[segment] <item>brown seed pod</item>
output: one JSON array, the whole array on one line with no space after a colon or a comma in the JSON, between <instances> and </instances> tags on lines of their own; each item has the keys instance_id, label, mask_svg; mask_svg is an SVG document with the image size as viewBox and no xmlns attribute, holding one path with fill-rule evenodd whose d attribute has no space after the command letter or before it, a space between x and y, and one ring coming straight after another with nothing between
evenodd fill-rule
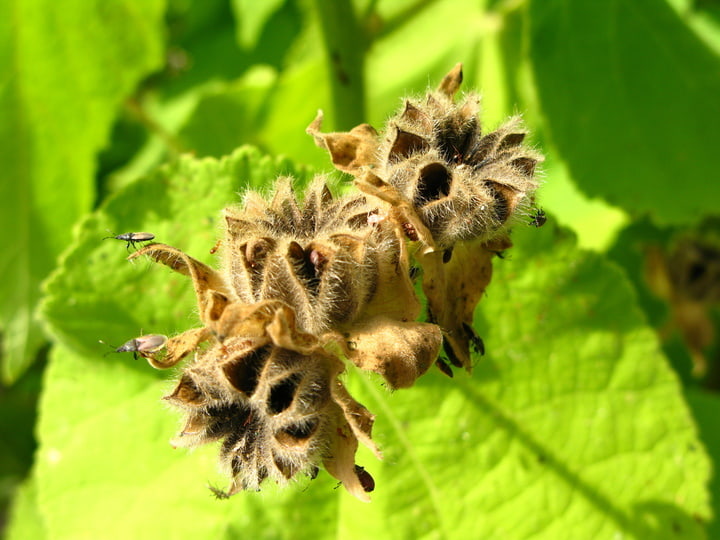
<instances>
[{"instance_id":1,"label":"brown seed pod","mask_svg":"<svg viewBox=\"0 0 720 540\"><path fill-rule=\"evenodd\" d=\"M372 449L376 450L370 438L372 416L349 396L338 379L342 364L331 356L321 353L305 355L258 340L231 338L223 345L210 348L185 370L177 386L165 399L186 412L185 426L172 442L174 446L192 447L216 440L221 440L220 460L233 481L224 495L229 496L243 490L258 490L267 477L284 484L299 473L311 475L324 460L333 464L330 471L346 484L342 471L354 466L354 454L358 440L350 421L357 426L358 418L365 418L365 427L356 428ZM355 494L360 494L354 480L345 486ZM340 454L333 453L333 448L346 449Z\"/></svg>"},{"instance_id":2,"label":"brown seed pod","mask_svg":"<svg viewBox=\"0 0 720 540\"><path fill-rule=\"evenodd\" d=\"M328 150L336 167L359 178L372 168L372 173L396 190L396 199L412 209L432 234L433 244L440 249L451 248L456 242L479 239L486 241L503 234L504 228L518 208L527 203L538 184L533 178L537 163L542 161L542 155L522 144L527 133L516 116L494 131L483 134L478 118L479 100L476 94L470 93L458 104L453 99L462 81L462 67L459 63L444 78L436 91L430 92L422 99L407 99L399 112L390 119L384 132L378 137L373 130L365 128L347 133L325 133L320 132L322 116L318 115L308 129L318 145ZM360 182L360 187L366 191L367 182Z\"/></svg>"},{"instance_id":3,"label":"brown seed pod","mask_svg":"<svg viewBox=\"0 0 720 540\"><path fill-rule=\"evenodd\" d=\"M214 441L221 441L220 462L233 481L227 491L215 490L216 495L226 497L243 490L257 490L267 477L284 484L299 473L311 475L322 464L343 483L352 494L365 501L369 499L357 475L351 473L359 440L381 457L371 437L373 416L347 393L338 377L344 367L339 359L324 349L336 337L331 333L326 337L307 333L298 324L299 319L291 305L275 298L249 304L239 302L226 285L223 275L170 246L154 244L131 257L146 255L192 278L204 326L186 332L167 341L167 353L162 357L147 357L154 367L167 369L194 351L195 358L184 370L175 388L165 399L186 413L185 425L172 442L174 446L192 447ZM312 264L324 264L311 250L309 258ZM202 342L208 342L206 349L199 348ZM337 245L344 245L345 239L339 239Z\"/></svg>"},{"instance_id":4,"label":"brown seed pod","mask_svg":"<svg viewBox=\"0 0 720 540\"><path fill-rule=\"evenodd\" d=\"M235 295L245 303L276 299L291 305L297 316L299 327L308 332L321 333L333 327L350 323L361 315L378 288L379 265L390 259L397 259L402 248L391 223L376 220L377 206L370 205L363 194L334 199L322 177L317 177L308 189L302 202L295 196L289 179L280 179L271 200L267 202L254 193L247 194L244 207L225 210L227 233L223 248L224 266Z\"/></svg>"},{"instance_id":5,"label":"brown seed pod","mask_svg":"<svg viewBox=\"0 0 720 540\"><path fill-rule=\"evenodd\" d=\"M518 117L513 117L494 131L483 132L478 118L480 98L472 92L456 103L454 98L463 79L462 67L459 63L445 77L435 91L429 92L421 99L406 99L400 111L390 119L384 131L379 135L367 128L353 130L348 133L321 133L321 114L307 129L318 145L328 150L336 167L355 176L357 186L365 193L377 199L389 221L394 222L404 236L421 244L414 255L423 272L423 288L428 300L429 312L444 334L446 355L454 363L471 370L470 347L482 351L477 336L466 331L472 324L474 310L490 280L492 256L511 246L506 230L514 215L524 215L522 208L531 205L538 183L534 178L536 166L544 158L524 143L527 134ZM544 212L534 215L532 225L539 226L545 222Z\"/></svg>"}]
</instances>

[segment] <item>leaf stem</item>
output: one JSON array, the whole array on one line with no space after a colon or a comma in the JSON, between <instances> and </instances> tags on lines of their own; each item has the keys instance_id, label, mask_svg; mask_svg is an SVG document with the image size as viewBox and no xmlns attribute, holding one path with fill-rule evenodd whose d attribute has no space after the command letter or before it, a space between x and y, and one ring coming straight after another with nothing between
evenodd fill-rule
<instances>
[{"instance_id":1,"label":"leaf stem","mask_svg":"<svg viewBox=\"0 0 720 540\"><path fill-rule=\"evenodd\" d=\"M359 23L350 0L316 0L315 4L319 17L326 49L331 86L335 123L334 128L338 130L349 129L365 121L365 92L364 75L365 53L367 49L367 38Z\"/></svg>"}]
</instances>

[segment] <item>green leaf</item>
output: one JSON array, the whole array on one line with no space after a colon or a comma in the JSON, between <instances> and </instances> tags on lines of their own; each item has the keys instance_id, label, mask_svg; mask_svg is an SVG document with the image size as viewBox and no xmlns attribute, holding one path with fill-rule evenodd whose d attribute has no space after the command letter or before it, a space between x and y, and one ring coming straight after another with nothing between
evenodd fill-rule
<instances>
[{"instance_id":1,"label":"green leaf","mask_svg":"<svg viewBox=\"0 0 720 540\"><path fill-rule=\"evenodd\" d=\"M537 88L552 136L567 164L573 177L588 195L600 197L631 212L650 212L660 223L693 224L705 214L715 212L720 195L720 184L708 180L717 176L717 167L713 158L720 133L720 59L666 3L646 0L634 2L572 2L560 0L531 0L529 9L531 33L530 52Z\"/></svg>"},{"instance_id":2,"label":"green leaf","mask_svg":"<svg viewBox=\"0 0 720 540\"><path fill-rule=\"evenodd\" d=\"M327 157L316 149L313 139L305 133L305 129L316 116L318 108L329 109L332 104L319 29L308 8L301 13L290 2L273 15L281 18L277 23L283 31L281 37L271 30L263 31L255 49L243 56L246 66L242 76L228 79L227 73L216 68L214 76L200 85L194 68L178 80L190 77L196 84L186 94L186 102L192 101L191 111L179 124L162 121L167 130L177 134L183 147L198 155L223 156L240 144L254 144L270 154L287 156L296 161L312 165L328 165ZM224 56L214 51L212 58L203 55L203 66L206 70L215 63L222 65ZM332 111L327 111L331 123L334 116ZM157 107L150 115L156 117L158 111Z\"/></svg>"},{"instance_id":3,"label":"green leaf","mask_svg":"<svg viewBox=\"0 0 720 540\"><path fill-rule=\"evenodd\" d=\"M47 531L44 525L44 521L37 504L37 488L35 475L33 475L24 482L19 488L17 492L9 515L10 517L5 534L6 540L24 540L29 539L38 540L42 540L48 537Z\"/></svg>"},{"instance_id":4,"label":"green leaf","mask_svg":"<svg viewBox=\"0 0 720 540\"><path fill-rule=\"evenodd\" d=\"M236 29L238 42L245 48L250 48L255 44L267 22L276 11L283 6L286 0L266 0L262 2L255 2L251 0L233 0L232 5L237 21Z\"/></svg>"},{"instance_id":5,"label":"green leaf","mask_svg":"<svg viewBox=\"0 0 720 540\"><path fill-rule=\"evenodd\" d=\"M454 2L408 2L403 5L389 2L378 3L378 18L384 22L373 43L367 60L368 116L372 124L378 127L402 104L399 98L411 93L415 96L429 87L435 88L445 74L458 62L463 62L467 82L463 84L463 90L471 89L473 80L478 81L482 77L486 84L490 79L496 85L500 78L496 70L502 67L491 63L486 66L481 61L481 54L487 55L489 51L482 46L487 44L491 46L497 38L497 18L487 12L484 6L470 0L463 0ZM491 93L491 88L484 86L479 89L490 94L492 100L500 97ZM496 77L487 77L492 72Z\"/></svg>"},{"instance_id":6,"label":"green leaf","mask_svg":"<svg viewBox=\"0 0 720 540\"><path fill-rule=\"evenodd\" d=\"M285 155L298 162L327 167L329 162L326 156L316 150L313 140L305 134L305 129L321 108L325 114L324 129L333 130L355 112L337 111L337 105L343 99L333 95L332 81L338 75L332 62L328 62L317 12L304 5L296 17L303 24L301 31L283 53L283 63L277 63L264 56L267 48L278 39L266 39L264 30L257 49L252 52L261 63L232 82L210 85L203 89L197 105L179 133L183 146L199 155L221 156L240 143L253 144L272 154ZM379 30L367 59L367 82L365 90L369 111L368 118L360 118L357 123L369 120L379 129L389 115L399 107L401 94L417 94L411 90L435 86L458 61L464 62L466 67L466 90L481 78L489 107L488 123L496 123L514 111L516 103L502 103L501 86L496 83L503 68L491 52L480 59L477 51L481 46L498 47L498 21L470 0L464 0L459 4L431 3L415 9L411 3L399 10L395 4L376 6L385 24ZM437 21L453 17L458 10L464 12L464 23L457 32L444 33L430 41L424 37L433 32ZM329 24L334 32L346 32L345 24ZM278 67L275 80L271 80L268 64ZM418 52L412 62L408 62L406 52L410 49ZM347 23L348 27L363 23L361 9L356 9L359 23ZM284 25L292 26L289 14L284 14ZM342 71L355 72L358 67L346 68ZM279 13L284 12L291 3L286 3ZM480 37L477 28L484 29Z\"/></svg>"},{"instance_id":7,"label":"green leaf","mask_svg":"<svg viewBox=\"0 0 720 540\"><path fill-rule=\"evenodd\" d=\"M572 181L565 166L557 159L558 155L549 148L545 147L546 151L546 160L542 166L545 176L550 180L541 187L537 200L543 209L550 211L553 219L557 219L558 223L572 228L578 237L578 243L580 247L602 251L606 250L613 242L622 228L628 221L627 215L616 208L611 207L601 200L587 198Z\"/></svg>"},{"instance_id":8,"label":"green leaf","mask_svg":"<svg viewBox=\"0 0 720 540\"><path fill-rule=\"evenodd\" d=\"M253 62L235 41L235 23L230 3L226 0L205 0L200 2L170 1L167 15L168 51L171 60L162 78L154 79L153 84L166 97L194 91L198 87L212 80L228 80L240 75Z\"/></svg>"},{"instance_id":9,"label":"green leaf","mask_svg":"<svg viewBox=\"0 0 720 540\"><path fill-rule=\"evenodd\" d=\"M57 340L88 354L100 356L108 351L108 345L98 344L99 339L116 346L144 332L170 334L182 331L196 319L191 316L195 295L182 276L170 276L146 261L127 262L125 244L114 240L103 240L108 232L147 231L153 233L156 241L179 247L208 264L218 258L209 253L218 238L222 207L240 202L237 191L247 188L266 189L278 176L291 174L305 180L308 172L293 166L288 160L266 157L255 148L243 147L221 161L208 158L199 161L186 156L157 170L154 174L135 182L108 200L101 210L88 217L79 226L79 238L45 285L46 295L39 310L49 331ZM174 297L168 313L168 295Z\"/></svg>"},{"instance_id":10,"label":"green leaf","mask_svg":"<svg viewBox=\"0 0 720 540\"><path fill-rule=\"evenodd\" d=\"M82 226L79 241L47 286L49 296L42 311L61 345L53 353L42 400L37 470L39 507L54 538L295 538L299 536L318 538L522 538L703 537L702 521L709 519L708 462L677 383L639 309L624 274L600 257L578 250L572 237L554 226L516 229L511 257L497 261L495 276L475 318L488 350L471 377L459 372L451 380L433 368L414 388L388 393L375 377L351 369L347 376L352 393L377 415L374 433L386 456L382 463L363 450L358 460L375 478L377 487L370 506L357 502L323 472L316 480L280 489L268 484L261 493L242 493L226 501L213 501L204 484L226 485L216 471L214 446L192 453L170 449L167 442L177 428L178 417L158 401L171 386L171 373L157 372L130 357L102 356L103 349L93 344L100 336L120 342L143 332L177 332L197 324L190 281L149 263L122 261L124 245L98 241L104 227L113 222L128 230L148 230L206 262L218 228L214 218L222 207L237 201L235 191L273 178L279 162L261 158L256 151L243 150L224 160L184 158L122 192Z\"/></svg>"},{"instance_id":11,"label":"green leaf","mask_svg":"<svg viewBox=\"0 0 720 540\"><path fill-rule=\"evenodd\" d=\"M599 256L578 250L568 234L548 224L538 231L520 227L512 234L516 247L508 252L509 258L496 262L493 280L477 312L475 326L484 339L488 355L479 361L471 379L459 374L449 382L432 373L421 379L417 388L387 396L367 384L364 404L378 415L375 434L390 434L382 446L386 459L376 479L378 489L374 503L380 503L391 530L403 527L409 538L434 529L442 537L491 538L665 538L668 530L684 538L703 538L702 519L709 519L707 484L710 463L699 442L676 378L658 348L657 340L634 303L633 292L622 272ZM373 512L362 519L366 527L380 532L383 522ZM412 507L414 518L392 513L407 507Z\"/></svg>"},{"instance_id":12,"label":"green leaf","mask_svg":"<svg viewBox=\"0 0 720 540\"><path fill-rule=\"evenodd\" d=\"M696 389L689 389L686 393L687 400L697 421L702 441L706 447L708 453L713 456L720 455L720 435L717 429L717 419L720 414L720 399L716 394ZM709 485L713 507L714 518L708 529L708 538L715 538L720 537L720 499L720 477L715 473L712 478Z\"/></svg>"},{"instance_id":13,"label":"green leaf","mask_svg":"<svg viewBox=\"0 0 720 540\"><path fill-rule=\"evenodd\" d=\"M11 236L0 258L0 322L5 334L2 376L7 382L16 379L32 360L43 336L33 318L40 282L54 265L57 256L70 240L73 223L93 204L95 156L105 143L119 105L143 76L160 65L162 54L162 20L164 5L163 0L77 0L66 2L8 0L0 4L0 102L3 120L0 124L0 165L6 180L0 183L0 229Z\"/></svg>"},{"instance_id":14,"label":"green leaf","mask_svg":"<svg viewBox=\"0 0 720 540\"><path fill-rule=\"evenodd\" d=\"M328 76L322 57L315 55L309 55L279 75L277 84L273 92L272 99L267 105L268 113L260 136L264 148L275 155L285 155L298 162L328 168L329 162L327 156L318 151L312 138L305 133L305 129L316 116L318 109L326 109L331 107ZM333 125L330 119L327 125Z\"/></svg>"},{"instance_id":15,"label":"green leaf","mask_svg":"<svg viewBox=\"0 0 720 540\"><path fill-rule=\"evenodd\" d=\"M228 154L242 144L262 145L263 141L258 135L270 110L269 104L278 75L271 68L258 66L236 81L230 84L219 84L205 91L199 100L192 114L182 128L178 135L182 145L187 148L192 148L196 155L220 157Z\"/></svg>"}]
</instances>

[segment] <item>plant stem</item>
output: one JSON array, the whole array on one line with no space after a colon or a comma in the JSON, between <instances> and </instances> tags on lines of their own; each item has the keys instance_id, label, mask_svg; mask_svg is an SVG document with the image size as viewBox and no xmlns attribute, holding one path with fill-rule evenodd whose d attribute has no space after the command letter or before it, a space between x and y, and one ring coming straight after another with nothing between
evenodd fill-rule
<instances>
[{"instance_id":1,"label":"plant stem","mask_svg":"<svg viewBox=\"0 0 720 540\"><path fill-rule=\"evenodd\" d=\"M367 49L367 39L358 22L351 0L316 0L315 5L318 12L325 44L329 69L336 130L347 130L365 121L365 98L364 69L365 53Z\"/></svg>"}]
</instances>

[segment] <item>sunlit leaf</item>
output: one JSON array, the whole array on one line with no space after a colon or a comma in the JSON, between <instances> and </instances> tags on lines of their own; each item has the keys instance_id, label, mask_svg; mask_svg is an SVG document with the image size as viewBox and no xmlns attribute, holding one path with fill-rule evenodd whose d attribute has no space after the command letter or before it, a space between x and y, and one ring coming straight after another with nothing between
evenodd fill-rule
<instances>
[{"instance_id":1,"label":"sunlit leaf","mask_svg":"<svg viewBox=\"0 0 720 540\"><path fill-rule=\"evenodd\" d=\"M52 268L59 253L69 243L73 224L94 202L94 181L95 155L105 144L118 107L142 77L161 64L163 0L103 0L62 2L9 0L0 4L0 108L3 120L0 124L0 165L5 179L0 184L0 199L4 204L0 219L0 229L11 235L0 257L0 323L5 331L2 377L13 381L33 359L43 337L33 317L40 282Z\"/></svg>"},{"instance_id":2,"label":"sunlit leaf","mask_svg":"<svg viewBox=\"0 0 720 540\"><path fill-rule=\"evenodd\" d=\"M476 315L476 327L483 337L489 354L478 362L472 377L458 372L453 380L434 370L422 377L416 387L389 393L376 377L352 369L348 375L351 390L377 417L374 433L386 456L380 463L369 452L359 453L359 462L374 476L377 486L370 505L357 502L323 473L317 479L280 489L269 484L261 493L242 493L226 501L214 501L204 484L225 482L216 472L214 447L191 453L168 447L179 418L158 401L171 386L171 373L157 373L143 362L118 355L103 357L97 336L127 339L141 332L176 332L198 324L189 299L192 294L190 281L159 267L123 261L124 246L114 241L98 242L104 224L115 221L139 230L154 230L161 238L214 265L208 250L218 230L212 219L222 207L237 200L233 192L272 178L279 165L247 150L220 161L183 159L119 194L83 226L78 244L49 284L44 315L62 345L53 355L42 403L38 468L38 501L47 526L57 538L259 537L294 538L298 536L358 538L433 537L469 538L658 537L670 530L685 538L703 538L702 521L709 519L706 485L710 468L676 380L635 302L629 283L619 270L599 257L576 249L573 237L548 223L543 229L519 228L513 236L516 246L497 264L494 279Z\"/></svg>"},{"instance_id":3,"label":"sunlit leaf","mask_svg":"<svg viewBox=\"0 0 720 540\"><path fill-rule=\"evenodd\" d=\"M5 531L5 537L9 540L23 540L32 538L34 540L42 540L47 537L47 530L45 529L43 517L39 512L37 501L37 492L35 478L34 476L25 481L16 494L10 513L9 525Z\"/></svg>"},{"instance_id":4,"label":"sunlit leaf","mask_svg":"<svg viewBox=\"0 0 720 540\"><path fill-rule=\"evenodd\" d=\"M716 427L718 415L720 414L720 399L713 393L696 389L691 389L686 392L687 401L697 421L701 437L706 449L711 456L720 455L720 436ZM720 479L717 474L714 474L709 484L710 494L714 501L720 496ZM708 527L708 538L716 538L720 536L720 524L715 518Z\"/></svg>"},{"instance_id":5,"label":"sunlit leaf","mask_svg":"<svg viewBox=\"0 0 720 540\"><path fill-rule=\"evenodd\" d=\"M224 206L241 203L238 192L246 188L265 189L280 175L296 175L303 181L308 174L285 160L261 155L255 148L244 147L221 161L213 159L195 160L187 156L165 166L148 177L137 181L108 201L104 207L80 224L80 235L74 248L64 259L61 268L52 275L45 285L46 297L41 307L41 313L51 334L63 342L93 355L103 355L110 347L98 343L99 338L109 344L120 344L142 333L171 334L185 329L195 321L192 312L194 296L184 279L176 275L169 276L146 261L125 261L128 254L125 243L112 239L103 241L108 229L119 232L144 231L153 233L156 241L176 246L207 263L218 260L210 252L219 237L220 212ZM170 312L166 310L168 296L173 298Z\"/></svg>"}]
</instances>

